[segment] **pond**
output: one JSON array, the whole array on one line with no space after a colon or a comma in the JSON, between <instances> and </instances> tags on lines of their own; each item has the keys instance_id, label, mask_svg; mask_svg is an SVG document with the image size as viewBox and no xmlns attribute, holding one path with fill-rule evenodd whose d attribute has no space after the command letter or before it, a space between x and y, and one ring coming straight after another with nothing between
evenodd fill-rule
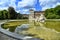
<instances>
[{"instance_id":1,"label":"pond","mask_svg":"<svg viewBox=\"0 0 60 40\"><path fill-rule=\"evenodd\" d=\"M25 24L29 22L25 20L21 21L13 21L7 22L1 25L3 27L1 28L8 29L10 30L8 31L14 32L17 26L19 26L23 24L24 23Z\"/></svg>"},{"instance_id":2,"label":"pond","mask_svg":"<svg viewBox=\"0 0 60 40\"><path fill-rule=\"evenodd\" d=\"M2 24L2 28L7 29L9 28L9 31L17 33L17 34L23 34L23 35L32 36L32 37L41 38L46 40L60 40L60 21L47 21L43 23L40 23L40 22L34 22L34 21L32 22L32 23L30 23L29 22L25 20L25 21L11 21L11 22L7 22L7 23ZM16 31L17 28L19 29ZM34 22L34 25L33 25L33 22ZM32 25L29 25L32 24ZM25 28L25 29L24 29Z\"/></svg>"}]
</instances>

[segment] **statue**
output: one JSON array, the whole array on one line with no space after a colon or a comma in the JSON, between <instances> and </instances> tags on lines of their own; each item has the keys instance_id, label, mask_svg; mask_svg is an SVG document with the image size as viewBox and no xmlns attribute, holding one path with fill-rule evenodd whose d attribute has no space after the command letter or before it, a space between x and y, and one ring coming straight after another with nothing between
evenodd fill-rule
<instances>
[{"instance_id":1,"label":"statue","mask_svg":"<svg viewBox=\"0 0 60 40\"><path fill-rule=\"evenodd\" d=\"M43 14L42 13L38 20L40 22L45 22L45 18Z\"/></svg>"}]
</instances>

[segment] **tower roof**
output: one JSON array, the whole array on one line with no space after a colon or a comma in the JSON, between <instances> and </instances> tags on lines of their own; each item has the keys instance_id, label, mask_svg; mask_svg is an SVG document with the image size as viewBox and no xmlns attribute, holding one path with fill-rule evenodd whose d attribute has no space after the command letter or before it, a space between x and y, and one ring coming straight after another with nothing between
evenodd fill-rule
<instances>
[{"instance_id":1,"label":"tower roof","mask_svg":"<svg viewBox=\"0 0 60 40\"><path fill-rule=\"evenodd\" d=\"M44 13L46 11L34 11L34 13Z\"/></svg>"},{"instance_id":2,"label":"tower roof","mask_svg":"<svg viewBox=\"0 0 60 40\"><path fill-rule=\"evenodd\" d=\"M31 11L35 11L32 9L28 10Z\"/></svg>"}]
</instances>

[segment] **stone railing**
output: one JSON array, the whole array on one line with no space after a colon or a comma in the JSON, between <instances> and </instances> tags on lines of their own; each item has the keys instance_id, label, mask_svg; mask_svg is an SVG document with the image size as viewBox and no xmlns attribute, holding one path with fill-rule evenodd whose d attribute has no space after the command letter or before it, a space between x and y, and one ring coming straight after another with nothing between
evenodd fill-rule
<instances>
[{"instance_id":1,"label":"stone railing","mask_svg":"<svg viewBox=\"0 0 60 40\"><path fill-rule=\"evenodd\" d=\"M2 22L1 20L0 25L0 40L23 40L23 38L24 36L19 34L13 33L1 28L1 24L2 24L6 22L8 21L4 21Z\"/></svg>"}]
</instances>

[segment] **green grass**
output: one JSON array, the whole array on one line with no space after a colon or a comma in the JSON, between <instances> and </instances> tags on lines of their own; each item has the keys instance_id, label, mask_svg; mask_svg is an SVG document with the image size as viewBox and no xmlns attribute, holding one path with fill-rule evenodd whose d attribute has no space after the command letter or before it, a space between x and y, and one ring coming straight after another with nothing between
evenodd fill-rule
<instances>
[{"instance_id":1,"label":"green grass","mask_svg":"<svg viewBox=\"0 0 60 40\"><path fill-rule=\"evenodd\" d=\"M37 38L41 38L45 40L60 40L60 33L57 32L60 32L60 21L47 21L45 23L39 23L39 22L34 23L37 25L34 25L34 26L30 26L30 29L29 30L27 30L27 33L29 33L29 34L35 34L35 36L32 37L37 37ZM55 30L52 29L55 29ZM44 25L43 24L44 24ZM55 31L56 30L56 31Z\"/></svg>"},{"instance_id":2,"label":"green grass","mask_svg":"<svg viewBox=\"0 0 60 40\"><path fill-rule=\"evenodd\" d=\"M49 28L54 29L59 32L60 32L60 21L49 21L51 22L47 21L46 20L45 27Z\"/></svg>"},{"instance_id":3,"label":"green grass","mask_svg":"<svg viewBox=\"0 0 60 40\"><path fill-rule=\"evenodd\" d=\"M56 33L59 32L60 32L60 21L54 21L50 20L52 21L47 21L44 23L36 22L33 21L31 24L30 22L30 28L27 30L22 32L24 35L24 32L27 32L28 34L32 34L35 35L31 37L34 37L41 38L45 40L60 40L60 33ZM17 26L24 24L27 24L28 23L28 19L26 22L26 20L24 21L13 21L5 23L4 23L2 27L6 29L9 28L9 29L12 33L14 31ZM58 32L53 31L56 30ZM34 24L32 23L34 22ZM52 30L53 29L55 30ZM13 30L13 31L12 31L12 30Z\"/></svg>"},{"instance_id":4,"label":"green grass","mask_svg":"<svg viewBox=\"0 0 60 40\"><path fill-rule=\"evenodd\" d=\"M60 40L60 34L50 30L42 28L38 29L35 28L37 27L31 27L28 31L27 29L27 33L36 35L32 37L34 37L41 38L47 40Z\"/></svg>"}]
</instances>

